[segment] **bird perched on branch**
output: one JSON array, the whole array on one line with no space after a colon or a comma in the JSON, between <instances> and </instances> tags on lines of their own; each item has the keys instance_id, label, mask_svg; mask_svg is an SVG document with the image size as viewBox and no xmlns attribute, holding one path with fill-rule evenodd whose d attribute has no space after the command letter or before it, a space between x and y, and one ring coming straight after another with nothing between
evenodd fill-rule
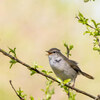
<instances>
[{"instance_id":1,"label":"bird perched on branch","mask_svg":"<svg viewBox=\"0 0 100 100\"><path fill-rule=\"evenodd\" d=\"M51 48L50 50L46 51L48 53L49 63L51 67L56 75L58 77L63 81L67 79L71 79L72 82L73 80L73 88L75 84L75 80L77 76L77 75L81 74L86 77L90 79L94 79L92 76L84 72L78 67L78 63L72 60L71 60L63 55L60 51L59 49L55 48Z\"/></svg>"}]
</instances>

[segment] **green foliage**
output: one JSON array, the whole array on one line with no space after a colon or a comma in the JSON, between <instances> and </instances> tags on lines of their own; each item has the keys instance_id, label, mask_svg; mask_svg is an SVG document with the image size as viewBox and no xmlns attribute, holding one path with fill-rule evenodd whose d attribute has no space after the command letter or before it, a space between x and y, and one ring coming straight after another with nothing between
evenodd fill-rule
<instances>
[{"instance_id":1,"label":"green foliage","mask_svg":"<svg viewBox=\"0 0 100 100\"><path fill-rule=\"evenodd\" d=\"M68 84L71 80L72 79L68 79L63 81L62 80L58 78L57 80L60 82L61 89L62 87L64 90L68 95L68 100L75 100L76 93L75 95L69 88L64 85L64 84ZM66 50L67 57L71 56L70 52L73 48L75 46L71 45L68 46L68 43L67 45L65 41L64 46L66 47L67 51ZM83 16L80 12L79 14L80 18L80 21L78 21L82 23L83 21L83 24L87 23L88 20L86 18L85 20Z\"/></svg>"},{"instance_id":2,"label":"green foliage","mask_svg":"<svg viewBox=\"0 0 100 100\"><path fill-rule=\"evenodd\" d=\"M17 92L20 97L24 100L28 100L26 99L27 95L25 94L24 93L21 89L20 87L19 90ZM34 100L34 97L30 96L30 100Z\"/></svg>"},{"instance_id":3,"label":"green foliage","mask_svg":"<svg viewBox=\"0 0 100 100\"><path fill-rule=\"evenodd\" d=\"M68 80L64 80L63 83L66 84L70 82L72 80L70 79L66 79Z\"/></svg>"},{"instance_id":4,"label":"green foliage","mask_svg":"<svg viewBox=\"0 0 100 100\"><path fill-rule=\"evenodd\" d=\"M17 58L16 55L16 48L13 49L9 48L10 52L9 50L9 54L12 53L12 55L16 58ZM10 63L10 67L11 69L13 65L17 63L16 60L12 59L11 59L9 63Z\"/></svg>"},{"instance_id":5,"label":"green foliage","mask_svg":"<svg viewBox=\"0 0 100 100\"><path fill-rule=\"evenodd\" d=\"M96 23L96 21L92 19L90 20L84 17L82 13L79 12L78 16L76 17L80 23L84 24L85 25L87 30L83 33L83 35L88 34L94 38L93 41L93 50L98 51L100 54L100 43L99 39L100 35L100 23Z\"/></svg>"},{"instance_id":6,"label":"green foliage","mask_svg":"<svg viewBox=\"0 0 100 100\"><path fill-rule=\"evenodd\" d=\"M34 97L30 96L30 100L34 100Z\"/></svg>"},{"instance_id":7,"label":"green foliage","mask_svg":"<svg viewBox=\"0 0 100 100\"><path fill-rule=\"evenodd\" d=\"M84 2L87 2L92 1L90 0L84 0ZM93 1L95 1L95 0L91 0Z\"/></svg>"},{"instance_id":8,"label":"green foliage","mask_svg":"<svg viewBox=\"0 0 100 100\"><path fill-rule=\"evenodd\" d=\"M47 75L49 75L49 74L54 72L50 71L43 70L41 71Z\"/></svg>"},{"instance_id":9,"label":"green foliage","mask_svg":"<svg viewBox=\"0 0 100 100\"><path fill-rule=\"evenodd\" d=\"M75 95L72 91L70 92L69 93L70 97L69 95L69 100L75 100L76 94Z\"/></svg>"},{"instance_id":10,"label":"green foliage","mask_svg":"<svg viewBox=\"0 0 100 100\"><path fill-rule=\"evenodd\" d=\"M61 88L63 88L66 93L68 96L68 100L75 100L76 94L72 93L74 92L72 91L67 87L64 85L67 84L72 80L70 79L69 79L62 81L61 79L57 78L57 80L61 83L59 84Z\"/></svg>"},{"instance_id":11,"label":"green foliage","mask_svg":"<svg viewBox=\"0 0 100 100\"><path fill-rule=\"evenodd\" d=\"M49 74L54 72L50 71L42 70L43 73L47 75L49 75ZM47 76L46 78L48 80L49 80Z\"/></svg>"},{"instance_id":12,"label":"green foliage","mask_svg":"<svg viewBox=\"0 0 100 100\"><path fill-rule=\"evenodd\" d=\"M33 64L35 65L31 67L35 69L42 68L44 67L42 66L40 66L36 63ZM34 70L30 70L31 72L30 76L31 74L31 76L35 74L37 72Z\"/></svg>"},{"instance_id":13,"label":"green foliage","mask_svg":"<svg viewBox=\"0 0 100 100\"><path fill-rule=\"evenodd\" d=\"M75 47L73 45L69 45L65 43L67 42L64 42L64 46L66 47L67 51L66 53L68 57L71 56L71 52L70 54L71 50Z\"/></svg>"},{"instance_id":14,"label":"green foliage","mask_svg":"<svg viewBox=\"0 0 100 100\"><path fill-rule=\"evenodd\" d=\"M20 89L22 88L19 88L19 90L17 92L19 96L25 100L26 100L26 96L28 95L22 93L24 92Z\"/></svg>"},{"instance_id":15,"label":"green foliage","mask_svg":"<svg viewBox=\"0 0 100 100\"><path fill-rule=\"evenodd\" d=\"M64 92L65 91L68 95L68 100L75 100L76 94L71 90L70 89L63 85Z\"/></svg>"},{"instance_id":16,"label":"green foliage","mask_svg":"<svg viewBox=\"0 0 100 100\"><path fill-rule=\"evenodd\" d=\"M16 48L13 49L9 48L10 52L9 50L9 55L11 52L14 56L15 58L16 56Z\"/></svg>"},{"instance_id":17,"label":"green foliage","mask_svg":"<svg viewBox=\"0 0 100 100\"><path fill-rule=\"evenodd\" d=\"M79 19L78 22L83 24L87 24L88 23L88 19L85 18L82 13L79 12L78 17L79 15Z\"/></svg>"},{"instance_id":18,"label":"green foliage","mask_svg":"<svg viewBox=\"0 0 100 100\"><path fill-rule=\"evenodd\" d=\"M42 91L44 92L45 96L42 100L51 100L51 98L54 93L54 88L51 89L51 88L53 81L47 78L46 87L45 91L43 88ZM60 86L64 89L67 94L70 93L70 95L69 100L75 100L74 97L75 99L75 95L71 92L69 92L69 89L65 86L63 85L66 84L70 81L70 79L66 80L63 82L59 79L60 83ZM25 100L26 100L27 95L22 93L24 92L20 89L22 88L19 88L19 90L17 92L19 96ZM69 47L65 42L64 45L67 49L67 50L66 54L71 55L70 52L73 48L73 45L69 45ZM10 51L8 52L13 54L11 55L15 57L15 59L17 58L16 55L16 48L13 49L9 48ZM40 66L36 63L35 62L33 67L34 69L43 68L43 66ZM15 64L18 63L15 61L17 60L12 59L11 58L10 63L11 63L10 68ZM42 72L47 75L48 75L53 72L51 71L47 71L43 69ZM29 75L33 75L37 72L32 69L31 70L31 74ZM31 95L30 100L34 100L34 99Z\"/></svg>"},{"instance_id":19,"label":"green foliage","mask_svg":"<svg viewBox=\"0 0 100 100\"><path fill-rule=\"evenodd\" d=\"M59 78L57 76L56 80L60 82L60 84L64 82Z\"/></svg>"},{"instance_id":20,"label":"green foliage","mask_svg":"<svg viewBox=\"0 0 100 100\"><path fill-rule=\"evenodd\" d=\"M30 74L31 76L35 74L37 72L34 70L29 70L32 72Z\"/></svg>"},{"instance_id":21,"label":"green foliage","mask_svg":"<svg viewBox=\"0 0 100 100\"><path fill-rule=\"evenodd\" d=\"M47 79L46 85L46 89L44 90L45 89L40 89L44 92L45 96L42 100L51 100L51 98L54 93L54 88L50 89L52 85L53 81L49 79L48 81Z\"/></svg>"}]
</instances>

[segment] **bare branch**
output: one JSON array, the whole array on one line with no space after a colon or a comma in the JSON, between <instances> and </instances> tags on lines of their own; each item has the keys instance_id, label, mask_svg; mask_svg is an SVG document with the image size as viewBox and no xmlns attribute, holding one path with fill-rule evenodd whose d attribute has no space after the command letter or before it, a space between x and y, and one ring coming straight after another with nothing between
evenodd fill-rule
<instances>
[{"instance_id":1,"label":"bare branch","mask_svg":"<svg viewBox=\"0 0 100 100\"><path fill-rule=\"evenodd\" d=\"M9 57L10 58L23 65L29 69L29 70L33 70L37 72L39 74L46 77L51 79L56 82L60 84L61 83L54 78L49 75L44 74L44 73L39 71L39 70L33 68L29 65L14 57L8 53L1 49L0 48L0 52L4 54L4 55ZM96 97L90 94L78 89L74 87L68 86L70 85L65 84L65 86L71 89L76 91L77 92L87 96L93 99L96 99ZM21 100L23 100L22 98Z\"/></svg>"},{"instance_id":2,"label":"bare branch","mask_svg":"<svg viewBox=\"0 0 100 100\"><path fill-rule=\"evenodd\" d=\"M16 94L19 98L21 100L26 100L24 99L20 96L18 94L12 83L11 79L9 82L12 88Z\"/></svg>"}]
</instances>

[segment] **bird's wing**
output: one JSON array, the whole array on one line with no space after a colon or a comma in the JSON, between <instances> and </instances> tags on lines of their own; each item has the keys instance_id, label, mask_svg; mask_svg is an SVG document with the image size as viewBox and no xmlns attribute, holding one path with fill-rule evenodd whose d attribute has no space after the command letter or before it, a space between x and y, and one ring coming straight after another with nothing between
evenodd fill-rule
<instances>
[{"instance_id":1,"label":"bird's wing","mask_svg":"<svg viewBox=\"0 0 100 100\"><path fill-rule=\"evenodd\" d=\"M75 61L69 59L61 53L60 55L63 56L64 60L67 61L67 62L77 73L82 72L80 68L78 67L78 63Z\"/></svg>"},{"instance_id":2,"label":"bird's wing","mask_svg":"<svg viewBox=\"0 0 100 100\"><path fill-rule=\"evenodd\" d=\"M68 58L68 62L71 67L77 72L79 72L77 73L81 72L81 70L78 66L78 63L76 61L70 60Z\"/></svg>"}]
</instances>

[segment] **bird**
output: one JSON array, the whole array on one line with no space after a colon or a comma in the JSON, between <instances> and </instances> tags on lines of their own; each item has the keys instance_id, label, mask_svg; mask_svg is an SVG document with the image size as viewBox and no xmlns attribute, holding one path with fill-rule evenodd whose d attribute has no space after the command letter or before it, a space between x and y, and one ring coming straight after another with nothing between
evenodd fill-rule
<instances>
[{"instance_id":1,"label":"bird","mask_svg":"<svg viewBox=\"0 0 100 100\"><path fill-rule=\"evenodd\" d=\"M70 83L74 82L73 83L72 87L76 86L75 85L75 81L78 75L80 74L90 79L94 79L94 77L84 72L78 67L78 63L76 61L72 60L71 61L68 57L64 56L58 48L52 48L47 51L46 52L48 53L49 63L53 71L56 75L56 76L62 80L63 81L69 79L71 79L71 81Z\"/></svg>"}]
</instances>

